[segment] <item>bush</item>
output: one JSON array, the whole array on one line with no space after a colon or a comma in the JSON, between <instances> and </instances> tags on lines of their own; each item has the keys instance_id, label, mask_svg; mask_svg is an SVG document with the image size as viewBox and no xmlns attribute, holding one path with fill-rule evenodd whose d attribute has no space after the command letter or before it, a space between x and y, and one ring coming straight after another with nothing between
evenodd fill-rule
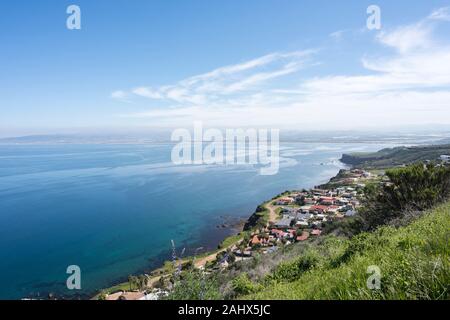
<instances>
[{"instance_id":1,"label":"bush","mask_svg":"<svg viewBox=\"0 0 450 320\"><path fill-rule=\"evenodd\" d=\"M244 295L254 293L261 289L261 286L256 284L251 281L247 273L242 273L232 281L232 287L234 292L239 295Z\"/></svg>"},{"instance_id":2,"label":"bush","mask_svg":"<svg viewBox=\"0 0 450 320\"><path fill-rule=\"evenodd\" d=\"M203 271L199 270L192 269L181 274L181 279L176 282L172 291L167 298L169 300L210 300L221 299L221 296L217 280L215 276L208 276L203 273Z\"/></svg>"},{"instance_id":3,"label":"bush","mask_svg":"<svg viewBox=\"0 0 450 320\"><path fill-rule=\"evenodd\" d=\"M319 261L319 256L315 250L309 250L308 252L292 261L288 262L283 262L276 268L272 274L267 277L267 281L293 281L299 278L304 272L309 270L315 266Z\"/></svg>"},{"instance_id":4,"label":"bush","mask_svg":"<svg viewBox=\"0 0 450 320\"><path fill-rule=\"evenodd\" d=\"M386 175L389 179L389 182L379 185L370 185L365 188L365 197L363 203L364 207L360 212L364 230L373 230L377 227L388 223L393 220L401 218L406 212L421 212L447 200L450 193L450 167L436 166L432 164L426 165L420 164L417 164L402 168L391 169L386 171Z\"/></svg>"}]
</instances>

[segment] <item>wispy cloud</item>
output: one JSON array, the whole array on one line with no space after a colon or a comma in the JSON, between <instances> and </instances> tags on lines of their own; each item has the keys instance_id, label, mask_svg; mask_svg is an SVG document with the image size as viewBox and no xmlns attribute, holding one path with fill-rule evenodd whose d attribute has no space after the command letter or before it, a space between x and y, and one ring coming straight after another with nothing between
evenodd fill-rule
<instances>
[{"instance_id":1,"label":"wispy cloud","mask_svg":"<svg viewBox=\"0 0 450 320\"><path fill-rule=\"evenodd\" d=\"M126 98L127 97L127 93L126 92L121 90L118 90L111 93L111 98L117 99L121 100Z\"/></svg>"},{"instance_id":2,"label":"wispy cloud","mask_svg":"<svg viewBox=\"0 0 450 320\"><path fill-rule=\"evenodd\" d=\"M153 88L141 87L126 93L135 96L174 102L171 108L159 108L126 116L155 120L162 125L188 125L196 120L202 120L209 126L266 126L284 128L326 129L337 128L349 129L359 127L406 124L421 124L425 122L450 122L450 43L439 43L433 39L434 32L440 22L447 21L448 7L434 10L429 16L415 23L385 30L374 36L379 44L395 49L394 53L364 56L357 62L362 68L361 74L331 74L305 78L300 71L315 64L315 51L311 50L286 53L275 53L235 65L219 68L207 73L191 77L172 85ZM288 83L281 81L285 76L292 76ZM337 61L326 61L330 64Z\"/></svg>"},{"instance_id":3,"label":"wispy cloud","mask_svg":"<svg viewBox=\"0 0 450 320\"><path fill-rule=\"evenodd\" d=\"M215 104L236 95L245 93L247 94L260 90L262 86L271 80L295 73L307 66L314 52L312 49L305 51L300 51L284 53L274 53L238 64L218 68L210 72L194 76L183 80L173 85L168 85L157 87L141 87L135 88L129 91L119 91L113 94L120 98L124 95L132 95L157 100L164 100L181 105L196 105Z\"/></svg>"},{"instance_id":4,"label":"wispy cloud","mask_svg":"<svg viewBox=\"0 0 450 320\"><path fill-rule=\"evenodd\" d=\"M433 11L428 17L428 19L434 20L449 21L450 21L450 7L444 7Z\"/></svg>"},{"instance_id":5,"label":"wispy cloud","mask_svg":"<svg viewBox=\"0 0 450 320\"><path fill-rule=\"evenodd\" d=\"M338 41L342 40L343 36L345 32L345 30L339 30L334 32L333 32L329 34L329 37L333 39L334 41Z\"/></svg>"}]
</instances>

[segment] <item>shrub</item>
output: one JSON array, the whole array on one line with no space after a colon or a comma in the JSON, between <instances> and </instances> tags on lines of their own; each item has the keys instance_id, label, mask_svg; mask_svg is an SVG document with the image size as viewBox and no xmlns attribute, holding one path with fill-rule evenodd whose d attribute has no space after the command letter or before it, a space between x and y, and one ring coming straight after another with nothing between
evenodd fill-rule
<instances>
[{"instance_id":1,"label":"shrub","mask_svg":"<svg viewBox=\"0 0 450 320\"><path fill-rule=\"evenodd\" d=\"M249 277L247 273L242 273L232 281L232 286L233 290L236 294L241 295L249 294L257 292L261 287L261 286L252 282Z\"/></svg>"},{"instance_id":2,"label":"shrub","mask_svg":"<svg viewBox=\"0 0 450 320\"><path fill-rule=\"evenodd\" d=\"M200 270L191 269L191 270L182 273L180 280L176 282L172 291L167 297L168 300L210 300L221 299L221 295L219 289L217 278L213 275L207 276Z\"/></svg>"},{"instance_id":3,"label":"shrub","mask_svg":"<svg viewBox=\"0 0 450 320\"><path fill-rule=\"evenodd\" d=\"M450 193L450 167L436 166L432 164L426 165L420 164L416 164L403 168L390 169L386 171L386 175L389 179L389 182L379 185L370 185L365 188L365 197L363 203L364 207L360 212L364 230L373 230L377 227L385 224L396 219L402 218L406 212L419 212L430 208L446 200Z\"/></svg>"},{"instance_id":4,"label":"shrub","mask_svg":"<svg viewBox=\"0 0 450 320\"><path fill-rule=\"evenodd\" d=\"M309 250L304 254L292 261L288 262L284 262L277 266L273 273L268 276L266 280L273 281L293 281L299 278L304 272L309 270L315 266L319 261L319 256L315 250Z\"/></svg>"}]
</instances>

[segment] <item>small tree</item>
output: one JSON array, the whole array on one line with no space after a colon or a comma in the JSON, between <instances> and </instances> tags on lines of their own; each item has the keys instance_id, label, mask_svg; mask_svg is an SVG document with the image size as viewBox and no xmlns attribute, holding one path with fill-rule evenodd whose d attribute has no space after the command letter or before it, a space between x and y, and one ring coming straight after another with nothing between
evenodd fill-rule
<instances>
[{"instance_id":1,"label":"small tree","mask_svg":"<svg viewBox=\"0 0 450 320\"><path fill-rule=\"evenodd\" d=\"M450 168L431 164L426 165L420 164L416 164L403 168L398 168L385 171L389 181L380 185L370 185L365 188L365 197L363 201L364 208L361 211L361 215L365 229L369 230L402 216L405 212L416 211L422 211L446 200L450 193Z\"/></svg>"}]
</instances>

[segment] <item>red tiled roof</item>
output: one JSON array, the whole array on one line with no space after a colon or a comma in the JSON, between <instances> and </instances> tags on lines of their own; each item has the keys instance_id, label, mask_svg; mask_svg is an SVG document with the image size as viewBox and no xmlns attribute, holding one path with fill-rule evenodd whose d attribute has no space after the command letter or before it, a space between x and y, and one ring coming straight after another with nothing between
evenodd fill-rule
<instances>
[{"instance_id":1,"label":"red tiled roof","mask_svg":"<svg viewBox=\"0 0 450 320\"><path fill-rule=\"evenodd\" d=\"M322 211L326 211L328 210L328 206L320 205L315 205L311 207L310 210L316 211L314 210Z\"/></svg>"},{"instance_id":2,"label":"red tiled roof","mask_svg":"<svg viewBox=\"0 0 450 320\"><path fill-rule=\"evenodd\" d=\"M254 245L259 244L261 243L257 235L255 235L252 239L251 243Z\"/></svg>"},{"instance_id":3,"label":"red tiled roof","mask_svg":"<svg viewBox=\"0 0 450 320\"><path fill-rule=\"evenodd\" d=\"M307 232L303 232L302 235L297 237L296 240L299 241L304 241L308 239L309 237L309 233Z\"/></svg>"}]
</instances>

